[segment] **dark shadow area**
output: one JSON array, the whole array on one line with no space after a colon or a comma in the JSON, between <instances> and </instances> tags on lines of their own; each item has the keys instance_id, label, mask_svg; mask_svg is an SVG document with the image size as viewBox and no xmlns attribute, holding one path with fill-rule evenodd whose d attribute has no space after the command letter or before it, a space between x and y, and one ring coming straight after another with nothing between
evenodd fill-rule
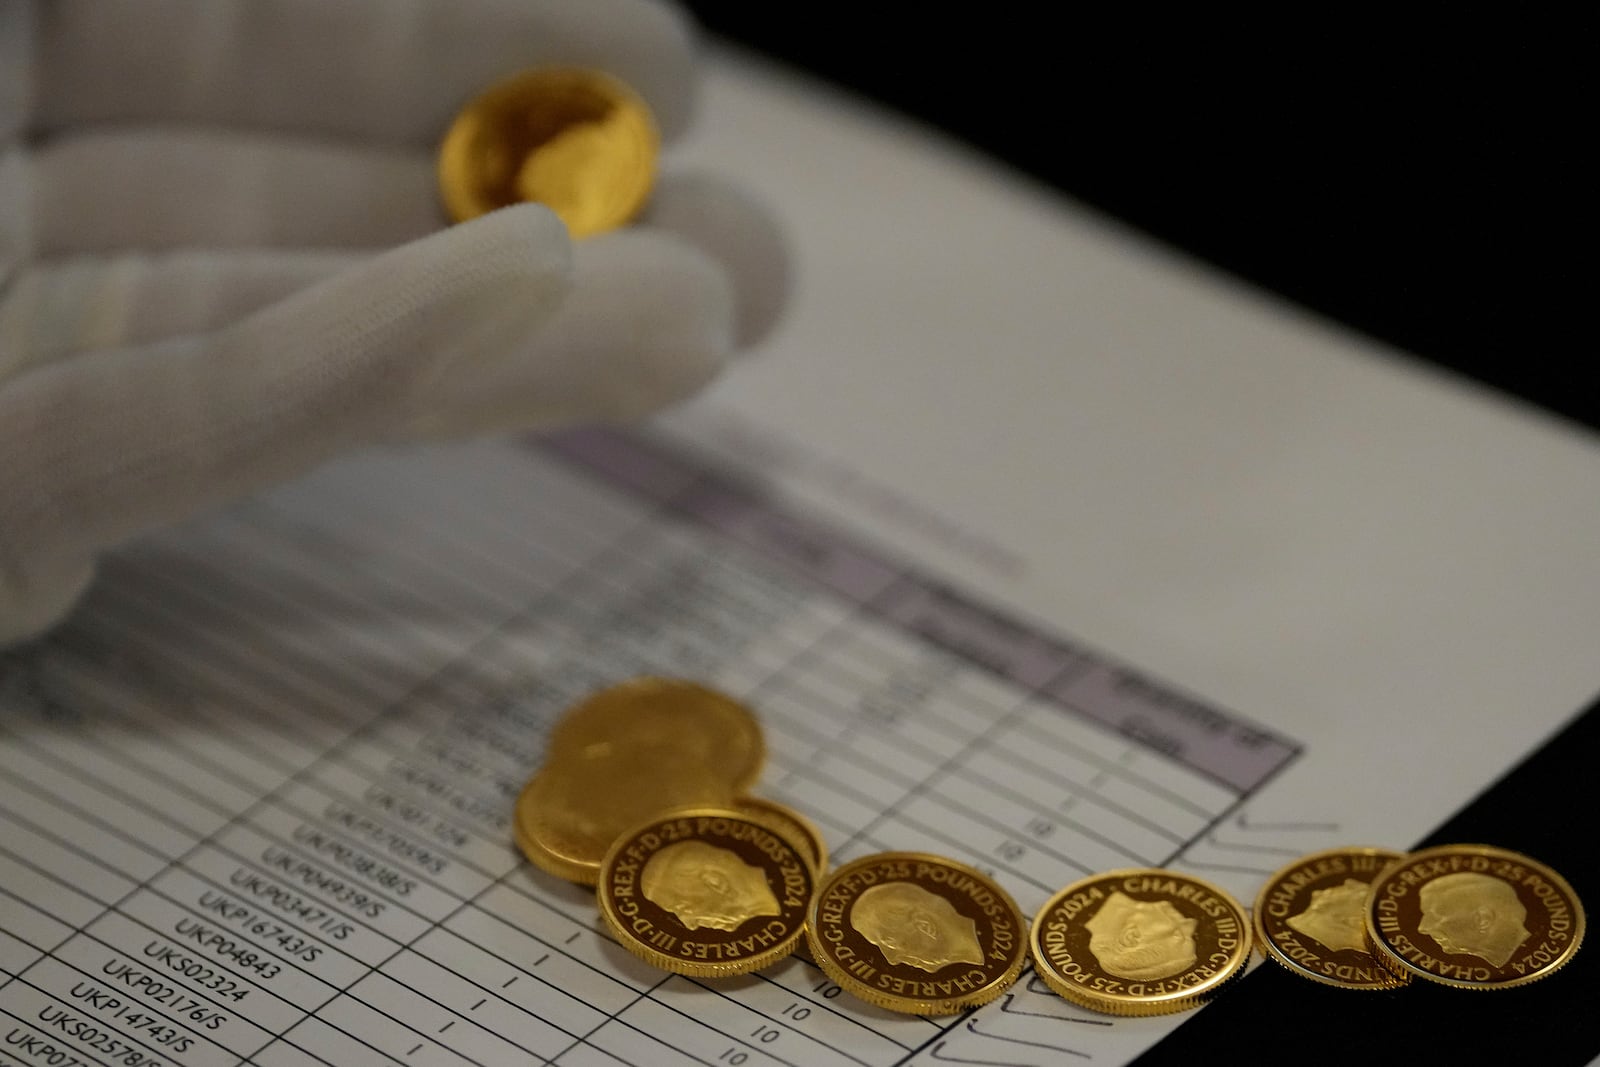
<instances>
[{"instance_id":1,"label":"dark shadow area","mask_svg":"<svg viewBox=\"0 0 1600 1067\"><path fill-rule=\"evenodd\" d=\"M1593 181L1579 164L1592 120L1584 101L1592 90L1583 55L1593 26L1496 19L1474 24L1463 10L1433 5L1397 20L1301 13L1281 24L1207 13L1181 17L1149 9L1114 21L1078 8L976 7L943 21L912 5L811 4L777 12L769 5L696 0L689 4L709 30L930 124L1087 203L1189 253L1372 337L1593 428L1600 428L1600 392L1585 386L1589 295L1586 264L1594 226L1586 222Z\"/></svg>"}]
</instances>

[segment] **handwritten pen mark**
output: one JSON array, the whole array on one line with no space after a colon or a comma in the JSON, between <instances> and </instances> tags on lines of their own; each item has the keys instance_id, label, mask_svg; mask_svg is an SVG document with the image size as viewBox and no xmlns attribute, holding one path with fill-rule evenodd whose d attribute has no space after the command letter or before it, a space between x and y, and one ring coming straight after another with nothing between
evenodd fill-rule
<instances>
[{"instance_id":1,"label":"handwritten pen mark","mask_svg":"<svg viewBox=\"0 0 1600 1067\"><path fill-rule=\"evenodd\" d=\"M977 1027L978 1017L967 1020L966 1027L969 1032L981 1037L1006 1043L1044 1049L1054 1053L1060 1053L1077 1056L1086 1059L1092 1058L1089 1053L1051 1043L1025 1040L982 1030Z\"/></svg>"},{"instance_id":2,"label":"handwritten pen mark","mask_svg":"<svg viewBox=\"0 0 1600 1067\"><path fill-rule=\"evenodd\" d=\"M1303 831L1336 832L1341 828L1341 824L1333 822L1286 822L1252 823L1249 819L1247 813L1241 812L1233 819L1234 823L1239 829L1249 831Z\"/></svg>"},{"instance_id":3,"label":"handwritten pen mark","mask_svg":"<svg viewBox=\"0 0 1600 1067\"><path fill-rule=\"evenodd\" d=\"M1185 856L1183 860L1184 866L1207 870L1232 872L1258 876L1268 875L1272 874L1272 869L1266 868L1203 862Z\"/></svg>"},{"instance_id":4,"label":"handwritten pen mark","mask_svg":"<svg viewBox=\"0 0 1600 1067\"><path fill-rule=\"evenodd\" d=\"M1238 851L1277 854L1291 856L1298 856L1303 854L1303 849L1282 846L1220 841L1214 832L1205 836L1205 841L1216 848L1227 851Z\"/></svg>"},{"instance_id":5,"label":"handwritten pen mark","mask_svg":"<svg viewBox=\"0 0 1600 1067\"><path fill-rule=\"evenodd\" d=\"M1014 1005L1015 995L1008 993L1000 1009L1002 1013L1028 1017L1045 1018L1060 1021L1108 1027L1112 1025L1112 1020L1081 1017L1070 1015L1062 1015L1051 1012L1028 1011ZM1054 997L1054 992L1044 988L1036 992L1045 992Z\"/></svg>"}]
</instances>

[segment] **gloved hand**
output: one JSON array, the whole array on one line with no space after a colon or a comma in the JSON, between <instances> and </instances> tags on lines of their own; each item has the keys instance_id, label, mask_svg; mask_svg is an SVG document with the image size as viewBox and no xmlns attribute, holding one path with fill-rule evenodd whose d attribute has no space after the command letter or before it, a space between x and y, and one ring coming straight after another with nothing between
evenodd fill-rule
<instances>
[{"instance_id":1,"label":"gloved hand","mask_svg":"<svg viewBox=\"0 0 1600 1067\"><path fill-rule=\"evenodd\" d=\"M651 106L667 142L686 127L692 103L692 30L675 9L640 0L0 0L0 645L37 633L64 614L92 579L94 555L117 542L295 475L344 450L370 443L638 417L693 391L771 323L783 298L785 263L771 218L738 191L706 178L663 178L641 224L574 245L544 207L521 205L446 229L435 185L435 147L455 112L485 86L530 65L576 65L603 69L631 85Z\"/></svg>"}]
</instances>

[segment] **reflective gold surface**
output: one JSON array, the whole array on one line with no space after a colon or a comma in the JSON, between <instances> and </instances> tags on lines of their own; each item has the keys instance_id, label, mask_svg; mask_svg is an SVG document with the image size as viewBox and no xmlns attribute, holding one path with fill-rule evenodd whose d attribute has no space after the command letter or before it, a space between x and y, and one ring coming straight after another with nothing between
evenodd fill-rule
<instances>
[{"instance_id":1,"label":"reflective gold surface","mask_svg":"<svg viewBox=\"0 0 1600 1067\"><path fill-rule=\"evenodd\" d=\"M823 881L812 902L806 931L811 957L831 980L861 999L890 1010L916 1014L952 1014L995 1000L1016 980L1026 956L1023 918L1009 895L988 876L964 864L925 853L891 852L864 857L838 868Z\"/></svg>"},{"instance_id":2,"label":"reflective gold surface","mask_svg":"<svg viewBox=\"0 0 1600 1067\"><path fill-rule=\"evenodd\" d=\"M741 703L704 686L678 679L646 676L630 680L594 693L570 709L551 733L548 759L552 761L578 757L591 758L622 749L659 752L662 758L701 764L739 790L749 787L758 778L765 756L764 741L755 715Z\"/></svg>"},{"instance_id":3,"label":"reflective gold surface","mask_svg":"<svg viewBox=\"0 0 1600 1067\"><path fill-rule=\"evenodd\" d=\"M1494 989L1518 986L1547 977L1565 965L1579 949L1586 926L1583 908L1572 888L1555 872L1537 860L1512 851L1485 845L1445 845L1422 850L1387 868L1373 883L1364 911L1366 930L1378 958L1395 973L1462 988Z\"/></svg>"},{"instance_id":4,"label":"reflective gold surface","mask_svg":"<svg viewBox=\"0 0 1600 1067\"><path fill-rule=\"evenodd\" d=\"M803 936L806 910L814 885L811 862L769 825L726 808L695 808L661 814L621 834L603 860L596 893L603 918L624 948L654 965L681 974L700 977L725 977L755 970L788 956Z\"/></svg>"},{"instance_id":5,"label":"reflective gold surface","mask_svg":"<svg viewBox=\"0 0 1600 1067\"><path fill-rule=\"evenodd\" d=\"M446 133L440 149L438 167L441 195L450 218L459 222L523 200L546 204L560 217L575 238L622 226L643 207L654 181L660 141L647 106L624 84L598 71L570 68L528 70L494 85L465 106Z\"/></svg>"},{"instance_id":6,"label":"reflective gold surface","mask_svg":"<svg viewBox=\"0 0 1600 1067\"><path fill-rule=\"evenodd\" d=\"M1186 1010L1213 996L1244 969L1250 951L1251 929L1241 906L1222 889L1190 876L1162 869L1124 869L1091 876L1066 887L1049 900L1034 919L1030 941L1038 976L1061 996L1084 1007L1118 1015L1151 1015Z\"/></svg>"},{"instance_id":7,"label":"reflective gold surface","mask_svg":"<svg viewBox=\"0 0 1600 1067\"><path fill-rule=\"evenodd\" d=\"M592 886L596 882L604 855L621 832L663 810L694 805L726 806L733 798L732 784L692 761L664 759L654 751L642 749L608 752L591 758L549 762L527 785L518 798L515 820L519 846L530 861L556 876Z\"/></svg>"},{"instance_id":8,"label":"reflective gold surface","mask_svg":"<svg viewBox=\"0 0 1600 1067\"><path fill-rule=\"evenodd\" d=\"M1348 847L1312 853L1297 859L1269 877L1257 897L1253 911L1257 942L1264 955L1304 978L1341 988L1365 990L1393 989L1409 979L1396 976L1371 953L1364 926L1364 906L1372 880L1391 863L1401 860L1406 854L1379 848Z\"/></svg>"},{"instance_id":9,"label":"reflective gold surface","mask_svg":"<svg viewBox=\"0 0 1600 1067\"><path fill-rule=\"evenodd\" d=\"M826 842L820 830L813 821L792 808L769 799L751 795L740 795L733 803L733 807L744 815L766 823L782 835L810 861L815 872L821 873L826 870L829 856Z\"/></svg>"}]
</instances>

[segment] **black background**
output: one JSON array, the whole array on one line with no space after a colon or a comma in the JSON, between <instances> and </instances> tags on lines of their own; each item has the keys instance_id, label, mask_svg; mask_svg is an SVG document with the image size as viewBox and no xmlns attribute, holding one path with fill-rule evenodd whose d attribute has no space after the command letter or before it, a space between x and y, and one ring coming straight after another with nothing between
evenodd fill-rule
<instances>
[{"instance_id":1,"label":"black background","mask_svg":"<svg viewBox=\"0 0 1600 1067\"><path fill-rule=\"evenodd\" d=\"M1370 13L1300 8L1268 20L1213 10L1181 17L1143 8L1117 20L1067 5L964 5L944 14L928 5L702 3L689 3L708 30L912 116L1188 253L1457 376L1475 379L1588 435L1600 431L1600 390L1592 386L1595 173L1580 166L1596 129L1592 21L1489 20L1446 4ZM1600 945L1590 945L1564 972L1528 987L1488 994L1419 985L1389 994L1345 994L1264 966L1142 1058L1141 1064L1200 1064L1273 1058L1303 1063L1350 1062L1353 1056L1423 1054L1432 1062L1585 1062L1600 1053ZM1584 711L1528 761L1427 838L1427 843L1472 841L1503 845L1540 858L1564 873L1591 907L1600 901L1600 846L1590 768L1600 749L1600 705Z\"/></svg>"}]
</instances>

